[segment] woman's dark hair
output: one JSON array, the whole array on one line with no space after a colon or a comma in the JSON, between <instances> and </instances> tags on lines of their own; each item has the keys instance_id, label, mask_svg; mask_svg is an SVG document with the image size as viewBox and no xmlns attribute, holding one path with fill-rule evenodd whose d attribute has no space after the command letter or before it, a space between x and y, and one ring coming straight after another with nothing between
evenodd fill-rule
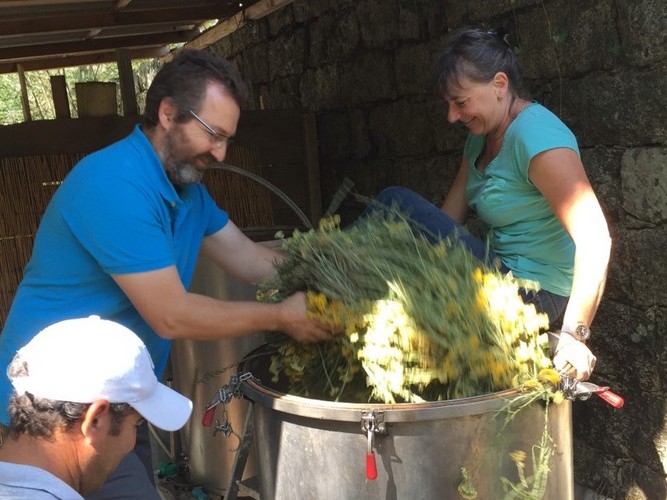
<instances>
[{"instance_id":1,"label":"woman's dark hair","mask_svg":"<svg viewBox=\"0 0 667 500\"><path fill-rule=\"evenodd\" d=\"M248 89L240 74L234 66L225 59L211 52L196 50L183 50L161 68L153 80L147 92L145 108L143 115L143 124L149 127L157 125L159 105L163 99L170 98L178 110L178 116L174 117L178 122L192 119L187 110L199 111L208 83L212 81L220 83L237 103L241 107L247 98Z\"/></svg>"},{"instance_id":2,"label":"woman's dark hair","mask_svg":"<svg viewBox=\"0 0 667 500\"><path fill-rule=\"evenodd\" d=\"M9 430L10 437L17 438L20 434L25 434L35 437L47 438L53 435L54 431L59 428L69 431L83 416L91 404L51 400L37 397L29 393L19 395L15 392L11 397L8 411L10 419ZM128 403L110 403L110 410L111 416L110 433L113 437L119 434L123 420L130 413L131 407ZM8 374L10 378L27 375L29 368L26 363L17 356L8 367Z\"/></svg>"},{"instance_id":3,"label":"woman's dark hair","mask_svg":"<svg viewBox=\"0 0 667 500\"><path fill-rule=\"evenodd\" d=\"M455 32L451 35L437 60L435 76L436 82L436 92L441 96L445 97L451 94L454 89L461 87L462 79L466 78L474 82L483 83L491 81L498 72L503 72L508 76L510 91L515 95L521 97L527 97L527 93L523 86L522 72L520 62L514 53L502 34L493 30L471 29L463 29Z\"/></svg>"}]
</instances>

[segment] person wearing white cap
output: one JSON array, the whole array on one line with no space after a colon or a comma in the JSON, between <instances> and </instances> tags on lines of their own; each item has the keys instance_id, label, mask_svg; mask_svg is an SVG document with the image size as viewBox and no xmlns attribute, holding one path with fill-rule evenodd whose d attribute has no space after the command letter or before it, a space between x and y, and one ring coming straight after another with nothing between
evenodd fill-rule
<instances>
[{"instance_id":1,"label":"person wearing white cap","mask_svg":"<svg viewBox=\"0 0 667 500\"><path fill-rule=\"evenodd\" d=\"M137 427L145 420L164 430L175 431L185 424L192 411L192 401L158 382L153 370L153 362L144 344L132 331L117 323L93 317L61 321L44 329L16 353L7 373L15 390L9 406L10 421L8 438L0 449L0 499L80 499L99 489L107 477L132 450L135 444Z\"/></svg>"}]
</instances>

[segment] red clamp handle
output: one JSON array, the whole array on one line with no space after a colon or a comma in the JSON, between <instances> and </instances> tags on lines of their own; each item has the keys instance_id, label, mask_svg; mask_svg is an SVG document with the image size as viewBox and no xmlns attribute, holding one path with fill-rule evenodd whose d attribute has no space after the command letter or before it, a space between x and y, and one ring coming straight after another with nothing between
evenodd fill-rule
<instances>
[{"instance_id":1,"label":"red clamp handle","mask_svg":"<svg viewBox=\"0 0 667 500\"><path fill-rule=\"evenodd\" d=\"M377 477L377 472L375 456L374 452L369 452L366 456L366 475L367 479L371 480L375 480Z\"/></svg>"},{"instance_id":2,"label":"red clamp handle","mask_svg":"<svg viewBox=\"0 0 667 500\"><path fill-rule=\"evenodd\" d=\"M624 404L624 399L619 395L607 389L607 390L596 392L597 395L613 407L616 408L621 408Z\"/></svg>"},{"instance_id":3,"label":"red clamp handle","mask_svg":"<svg viewBox=\"0 0 667 500\"><path fill-rule=\"evenodd\" d=\"M205 427L210 427L213 421L215 413L215 411L216 405L209 407L205 412L202 419L202 425Z\"/></svg>"}]
</instances>

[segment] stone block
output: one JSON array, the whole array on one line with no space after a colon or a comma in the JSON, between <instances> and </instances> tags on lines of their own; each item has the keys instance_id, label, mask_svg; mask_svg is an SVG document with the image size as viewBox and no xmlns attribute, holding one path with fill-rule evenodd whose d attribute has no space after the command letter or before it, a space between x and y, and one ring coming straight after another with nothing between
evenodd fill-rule
<instances>
[{"instance_id":1,"label":"stone block","mask_svg":"<svg viewBox=\"0 0 667 500\"><path fill-rule=\"evenodd\" d=\"M390 53L374 51L366 53L357 59L347 61L341 64L340 82L343 101L348 105L353 106L396 98L394 63Z\"/></svg>"},{"instance_id":2,"label":"stone block","mask_svg":"<svg viewBox=\"0 0 667 500\"><path fill-rule=\"evenodd\" d=\"M451 29L464 26L479 27L483 26L496 27L493 25L489 25L489 21L500 16L510 14L516 11L523 11L532 6L541 8L545 1L541 0L490 0L472 1L446 0L442 2L448 25Z\"/></svg>"},{"instance_id":3,"label":"stone block","mask_svg":"<svg viewBox=\"0 0 667 500\"><path fill-rule=\"evenodd\" d=\"M295 75L303 73L306 64L305 57L306 52L305 47L305 29L299 28L288 34L271 39L268 43L268 54L269 74L271 80L285 76Z\"/></svg>"},{"instance_id":4,"label":"stone block","mask_svg":"<svg viewBox=\"0 0 667 500\"><path fill-rule=\"evenodd\" d=\"M621 167L621 175L623 207L633 216L640 220L655 224L667 221L667 148L655 148L635 148L627 150L623 155Z\"/></svg>"},{"instance_id":5,"label":"stone block","mask_svg":"<svg viewBox=\"0 0 667 500\"><path fill-rule=\"evenodd\" d=\"M278 34L288 33L294 30L294 18L293 9L289 5L277 10L267 17L268 31L271 36L280 35Z\"/></svg>"},{"instance_id":6,"label":"stone block","mask_svg":"<svg viewBox=\"0 0 667 500\"><path fill-rule=\"evenodd\" d=\"M601 145L593 148L581 150L581 157L585 170L598 199L609 225L617 223L622 217L620 172L621 166L621 159L624 150L620 148L608 148Z\"/></svg>"},{"instance_id":7,"label":"stone block","mask_svg":"<svg viewBox=\"0 0 667 500\"><path fill-rule=\"evenodd\" d=\"M641 229L631 229L619 230L615 236L614 243L618 257L615 264L619 267L618 271L628 273L629 288L626 292L626 300L631 304L638 307L646 307L656 305L667 307L667 267L665 263L664 253L665 241L667 241L667 225L663 225Z\"/></svg>"},{"instance_id":8,"label":"stone block","mask_svg":"<svg viewBox=\"0 0 667 500\"><path fill-rule=\"evenodd\" d=\"M435 43L430 42L428 43L420 43L400 46L395 52L394 61L397 91L399 95L419 95L434 96L434 70L436 58L440 49L440 45Z\"/></svg>"},{"instance_id":9,"label":"stone block","mask_svg":"<svg viewBox=\"0 0 667 500\"><path fill-rule=\"evenodd\" d=\"M330 65L318 67L313 69L309 69L305 71L299 86L299 93L301 97L301 105L304 109L322 111L328 109L335 108L340 106L340 84L338 68L334 63Z\"/></svg>"},{"instance_id":10,"label":"stone block","mask_svg":"<svg viewBox=\"0 0 667 500\"><path fill-rule=\"evenodd\" d=\"M357 3L356 13L358 20L360 29L361 39L365 46L371 49L392 49L396 47L399 42L399 10L397 0L363 0Z\"/></svg>"},{"instance_id":11,"label":"stone block","mask_svg":"<svg viewBox=\"0 0 667 500\"><path fill-rule=\"evenodd\" d=\"M301 76L297 75L273 79L270 84L263 86L261 92L262 98L262 102L264 109L297 109L301 108L300 91Z\"/></svg>"},{"instance_id":12,"label":"stone block","mask_svg":"<svg viewBox=\"0 0 667 500\"><path fill-rule=\"evenodd\" d=\"M551 79L566 78L599 69L607 69L618 63L620 54L620 41L616 32L613 6L608 2L568 2L564 0L558 0L517 15L519 56L527 79Z\"/></svg>"},{"instance_id":13,"label":"stone block","mask_svg":"<svg viewBox=\"0 0 667 500\"><path fill-rule=\"evenodd\" d=\"M269 34L268 23L267 17L261 19L249 21L240 28L233 32L229 36L230 40L235 50L244 50L256 44L265 41Z\"/></svg>"},{"instance_id":14,"label":"stone block","mask_svg":"<svg viewBox=\"0 0 667 500\"><path fill-rule=\"evenodd\" d=\"M337 0L296 0L290 5L292 6L294 21L298 23L304 23L316 18L336 7L338 3Z\"/></svg>"},{"instance_id":15,"label":"stone block","mask_svg":"<svg viewBox=\"0 0 667 500\"><path fill-rule=\"evenodd\" d=\"M420 156L433 150L434 146L428 119L428 104L423 102L414 102L407 100L403 100L393 103L381 104L372 111L369 119L371 139L378 148L378 156L385 157Z\"/></svg>"},{"instance_id":16,"label":"stone block","mask_svg":"<svg viewBox=\"0 0 667 500\"><path fill-rule=\"evenodd\" d=\"M628 63L639 66L664 61L667 56L667 31L666 27L667 17L667 3L663 0L619 0L614 4L618 12L619 24L619 30L621 34L623 52Z\"/></svg>"},{"instance_id":17,"label":"stone block","mask_svg":"<svg viewBox=\"0 0 667 500\"><path fill-rule=\"evenodd\" d=\"M360 42L360 36L357 18L354 13L342 11L344 12L327 13L313 21L309 26L310 40L309 66L315 67L335 61L348 59L357 49Z\"/></svg>"},{"instance_id":18,"label":"stone block","mask_svg":"<svg viewBox=\"0 0 667 500\"><path fill-rule=\"evenodd\" d=\"M270 81L269 74L269 67L268 46L266 43L262 43L251 46L243 52L243 66L244 76L248 82L252 82L252 84L258 84Z\"/></svg>"},{"instance_id":19,"label":"stone block","mask_svg":"<svg viewBox=\"0 0 667 500\"><path fill-rule=\"evenodd\" d=\"M653 68L638 70L628 68L618 72L593 73L582 78L563 82L562 89L554 88L554 102L547 105L552 109L570 126L577 136L582 147L590 147L601 144L612 144L622 146L632 146L638 144L667 144L667 130L665 126L664 113L658 111L667 109L667 66ZM562 92L562 100L557 98Z\"/></svg>"},{"instance_id":20,"label":"stone block","mask_svg":"<svg viewBox=\"0 0 667 500\"><path fill-rule=\"evenodd\" d=\"M571 9L567 7L565 0L558 0L515 14L518 29L513 38L516 44L516 51L519 55L524 71L525 78L530 79L538 77L545 79L557 78L562 75L563 57L562 52L563 46L570 35L570 30L568 26L568 15L571 15Z\"/></svg>"}]
</instances>

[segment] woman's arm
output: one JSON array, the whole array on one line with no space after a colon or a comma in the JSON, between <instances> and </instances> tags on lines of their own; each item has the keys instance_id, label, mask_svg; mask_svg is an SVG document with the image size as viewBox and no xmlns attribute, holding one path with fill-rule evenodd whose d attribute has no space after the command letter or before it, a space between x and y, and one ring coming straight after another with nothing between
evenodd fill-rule
<instances>
[{"instance_id":1,"label":"woman's arm","mask_svg":"<svg viewBox=\"0 0 667 500\"><path fill-rule=\"evenodd\" d=\"M564 315L563 330L572 333L579 323L589 327L595 316L604 290L611 246L611 242L606 221L580 160L575 151L567 148L557 148L536 155L531 161L529 171L530 179L547 200L557 217L573 239L576 247L571 295ZM571 342L570 337L558 341L555 351L554 363L558 369L564 369L568 363L574 366L576 377L581 380L587 379L595 364L595 358L582 342Z\"/></svg>"},{"instance_id":2,"label":"woman's arm","mask_svg":"<svg viewBox=\"0 0 667 500\"><path fill-rule=\"evenodd\" d=\"M555 214L574 241L576 248L572 289L569 303L566 310L563 324L575 327L579 322L589 327L595 316L604 288L611 245L607 224L598 201L588 180L581 162L575 151L565 148L559 148L540 153L531 160L529 172L530 179L548 201Z\"/></svg>"},{"instance_id":3,"label":"woman's arm","mask_svg":"<svg viewBox=\"0 0 667 500\"><path fill-rule=\"evenodd\" d=\"M462 161L456 176L448 192L441 208L441 210L447 214L460 224L462 224L466 221L469 211L465 196L465 187L467 182L468 168L468 163L465 157Z\"/></svg>"}]
</instances>

